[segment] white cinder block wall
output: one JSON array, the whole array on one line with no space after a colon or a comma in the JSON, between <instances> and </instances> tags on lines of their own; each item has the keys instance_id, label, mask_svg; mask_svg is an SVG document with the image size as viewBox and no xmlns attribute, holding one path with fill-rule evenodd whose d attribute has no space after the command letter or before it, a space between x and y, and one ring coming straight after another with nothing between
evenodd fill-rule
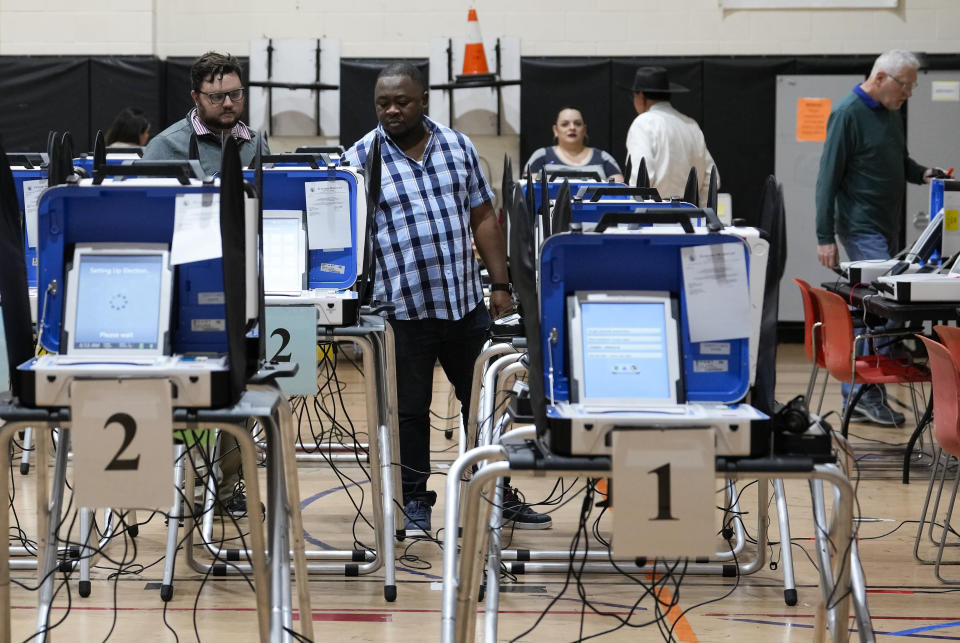
<instances>
[{"instance_id":1,"label":"white cinder block wall","mask_svg":"<svg viewBox=\"0 0 960 643\"><path fill-rule=\"evenodd\" d=\"M484 36L519 35L523 56L875 53L894 46L933 53L960 51L960 0L900 0L896 9L741 10L725 11L713 0L475 0ZM134 54L166 56L193 56L212 48L246 56L251 39L263 37L290 38L325 36L341 40L343 57L427 57L430 38L463 35L469 0L416 0L405 4L380 0L238 0L214 6L193 0L0 0L0 55L51 54Z\"/></svg>"}]
</instances>

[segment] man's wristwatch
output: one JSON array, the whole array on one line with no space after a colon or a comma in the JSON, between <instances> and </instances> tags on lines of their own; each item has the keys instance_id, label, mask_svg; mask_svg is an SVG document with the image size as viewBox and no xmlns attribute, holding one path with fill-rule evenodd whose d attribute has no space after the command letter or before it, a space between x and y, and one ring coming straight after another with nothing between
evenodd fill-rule
<instances>
[{"instance_id":1,"label":"man's wristwatch","mask_svg":"<svg viewBox=\"0 0 960 643\"><path fill-rule=\"evenodd\" d=\"M500 282L496 283L491 283L490 288L490 292L501 291L506 292L511 295L512 291L512 285L508 282Z\"/></svg>"}]
</instances>

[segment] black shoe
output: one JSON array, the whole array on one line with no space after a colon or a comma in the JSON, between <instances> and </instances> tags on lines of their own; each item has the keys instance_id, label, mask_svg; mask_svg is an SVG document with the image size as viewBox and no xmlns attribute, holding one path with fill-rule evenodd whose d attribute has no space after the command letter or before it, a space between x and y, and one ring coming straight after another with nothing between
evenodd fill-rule
<instances>
[{"instance_id":1,"label":"black shoe","mask_svg":"<svg viewBox=\"0 0 960 643\"><path fill-rule=\"evenodd\" d=\"M429 536L431 532L431 522L432 508L426 501L420 500L412 500L407 502L404 508L405 520L405 534L413 536Z\"/></svg>"},{"instance_id":2,"label":"black shoe","mask_svg":"<svg viewBox=\"0 0 960 643\"><path fill-rule=\"evenodd\" d=\"M218 500L214 505L214 516L222 516L226 515L236 519L242 518L247 516L247 501L242 484L239 484L235 489L233 493L228 499L222 500ZM261 514L261 518L265 518L265 506L260 502Z\"/></svg>"},{"instance_id":3,"label":"black shoe","mask_svg":"<svg viewBox=\"0 0 960 643\"><path fill-rule=\"evenodd\" d=\"M548 529L552 527L552 518L548 515L535 512L532 508L521 500L516 490L509 486L505 486L504 490L503 513L503 526L519 529L528 529L533 530Z\"/></svg>"}]
</instances>

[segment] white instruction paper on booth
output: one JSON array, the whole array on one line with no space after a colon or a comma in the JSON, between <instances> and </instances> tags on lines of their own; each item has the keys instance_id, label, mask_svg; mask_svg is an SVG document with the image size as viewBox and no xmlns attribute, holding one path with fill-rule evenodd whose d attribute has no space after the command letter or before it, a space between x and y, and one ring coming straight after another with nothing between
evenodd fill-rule
<instances>
[{"instance_id":1,"label":"white instruction paper on booth","mask_svg":"<svg viewBox=\"0 0 960 643\"><path fill-rule=\"evenodd\" d=\"M71 383L71 445L73 454L75 504L85 507L161 508L170 506L173 481L172 384L166 379L117 379L113 380L76 380Z\"/></svg>"},{"instance_id":2,"label":"white instruction paper on booth","mask_svg":"<svg viewBox=\"0 0 960 643\"><path fill-rule=\"evenodd\" d=\"M216 193L201 193L199 194L177 194L175 200L175 214L174 229L171 244L170 259L172 266L222 257L222 246L220 228L220 195Z\"/></svg>"},{"instance_id":3,"label":"white instruction paper on booth","mask_svg":"<svg viewBox=\"0 0 960 643\"><path fill-rule=\"evenodd\" d=\"M352 247L350 222L351 224L349 185L344 181L329 180L305 183L308 238L308 246L310 250L332 250Z\"/></svg>"},{"instance_id":4,"label":"white instruction paper on booth","mask_svg":"<svg viewBox=\"0 0 960 643\"><path fill-rule=\"evenodd\" d=\"M709 341L725 340L750 337L751 312L744 245L738 243L721 243L715 244L681 247L681 260L690 340L694 343Z\"/></svg>"},{"instance_id":5,"label":"white instruction paper on booth","mask_svg":"<svg viewBox=\"0 0 960 643\"><path fill-rule=\"evenodd\" d=\"M40 195L48 186L48 180L44 179L37 180L25 180L23 183L24 203L25 223L28 247L33 248L37 248L38 224L38 203Z\"/></svg>"}]
</instances>

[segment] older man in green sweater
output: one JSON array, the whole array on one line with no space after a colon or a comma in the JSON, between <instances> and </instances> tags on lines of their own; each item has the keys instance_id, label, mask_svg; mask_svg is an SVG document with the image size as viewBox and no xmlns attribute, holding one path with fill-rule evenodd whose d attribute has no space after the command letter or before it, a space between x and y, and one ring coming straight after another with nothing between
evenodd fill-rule
<instances>
[{"instance_id":1,"label":"older man in green sweater","mask_svg":"<svg viewBox=\"0 0 960 643\"><path fill-rule=\"evenodd\" d=\"M833 268L838 264L837 237L851 260L889 259L897 246L900 232L906 180L917 184L928 183L938 170L918 165L908 154L900 109L916 86L919 61L911 52L892 50L878 56L869 77L835 107L829 118L816 189L816 231L818 242L818 260L824 267ZM903 415L888 406L882 388L865 391L853 414L882 425L900 425L904 420ZM849 393L849 384L843 384L844 401Z\"/></svg>"}]
</instances>

